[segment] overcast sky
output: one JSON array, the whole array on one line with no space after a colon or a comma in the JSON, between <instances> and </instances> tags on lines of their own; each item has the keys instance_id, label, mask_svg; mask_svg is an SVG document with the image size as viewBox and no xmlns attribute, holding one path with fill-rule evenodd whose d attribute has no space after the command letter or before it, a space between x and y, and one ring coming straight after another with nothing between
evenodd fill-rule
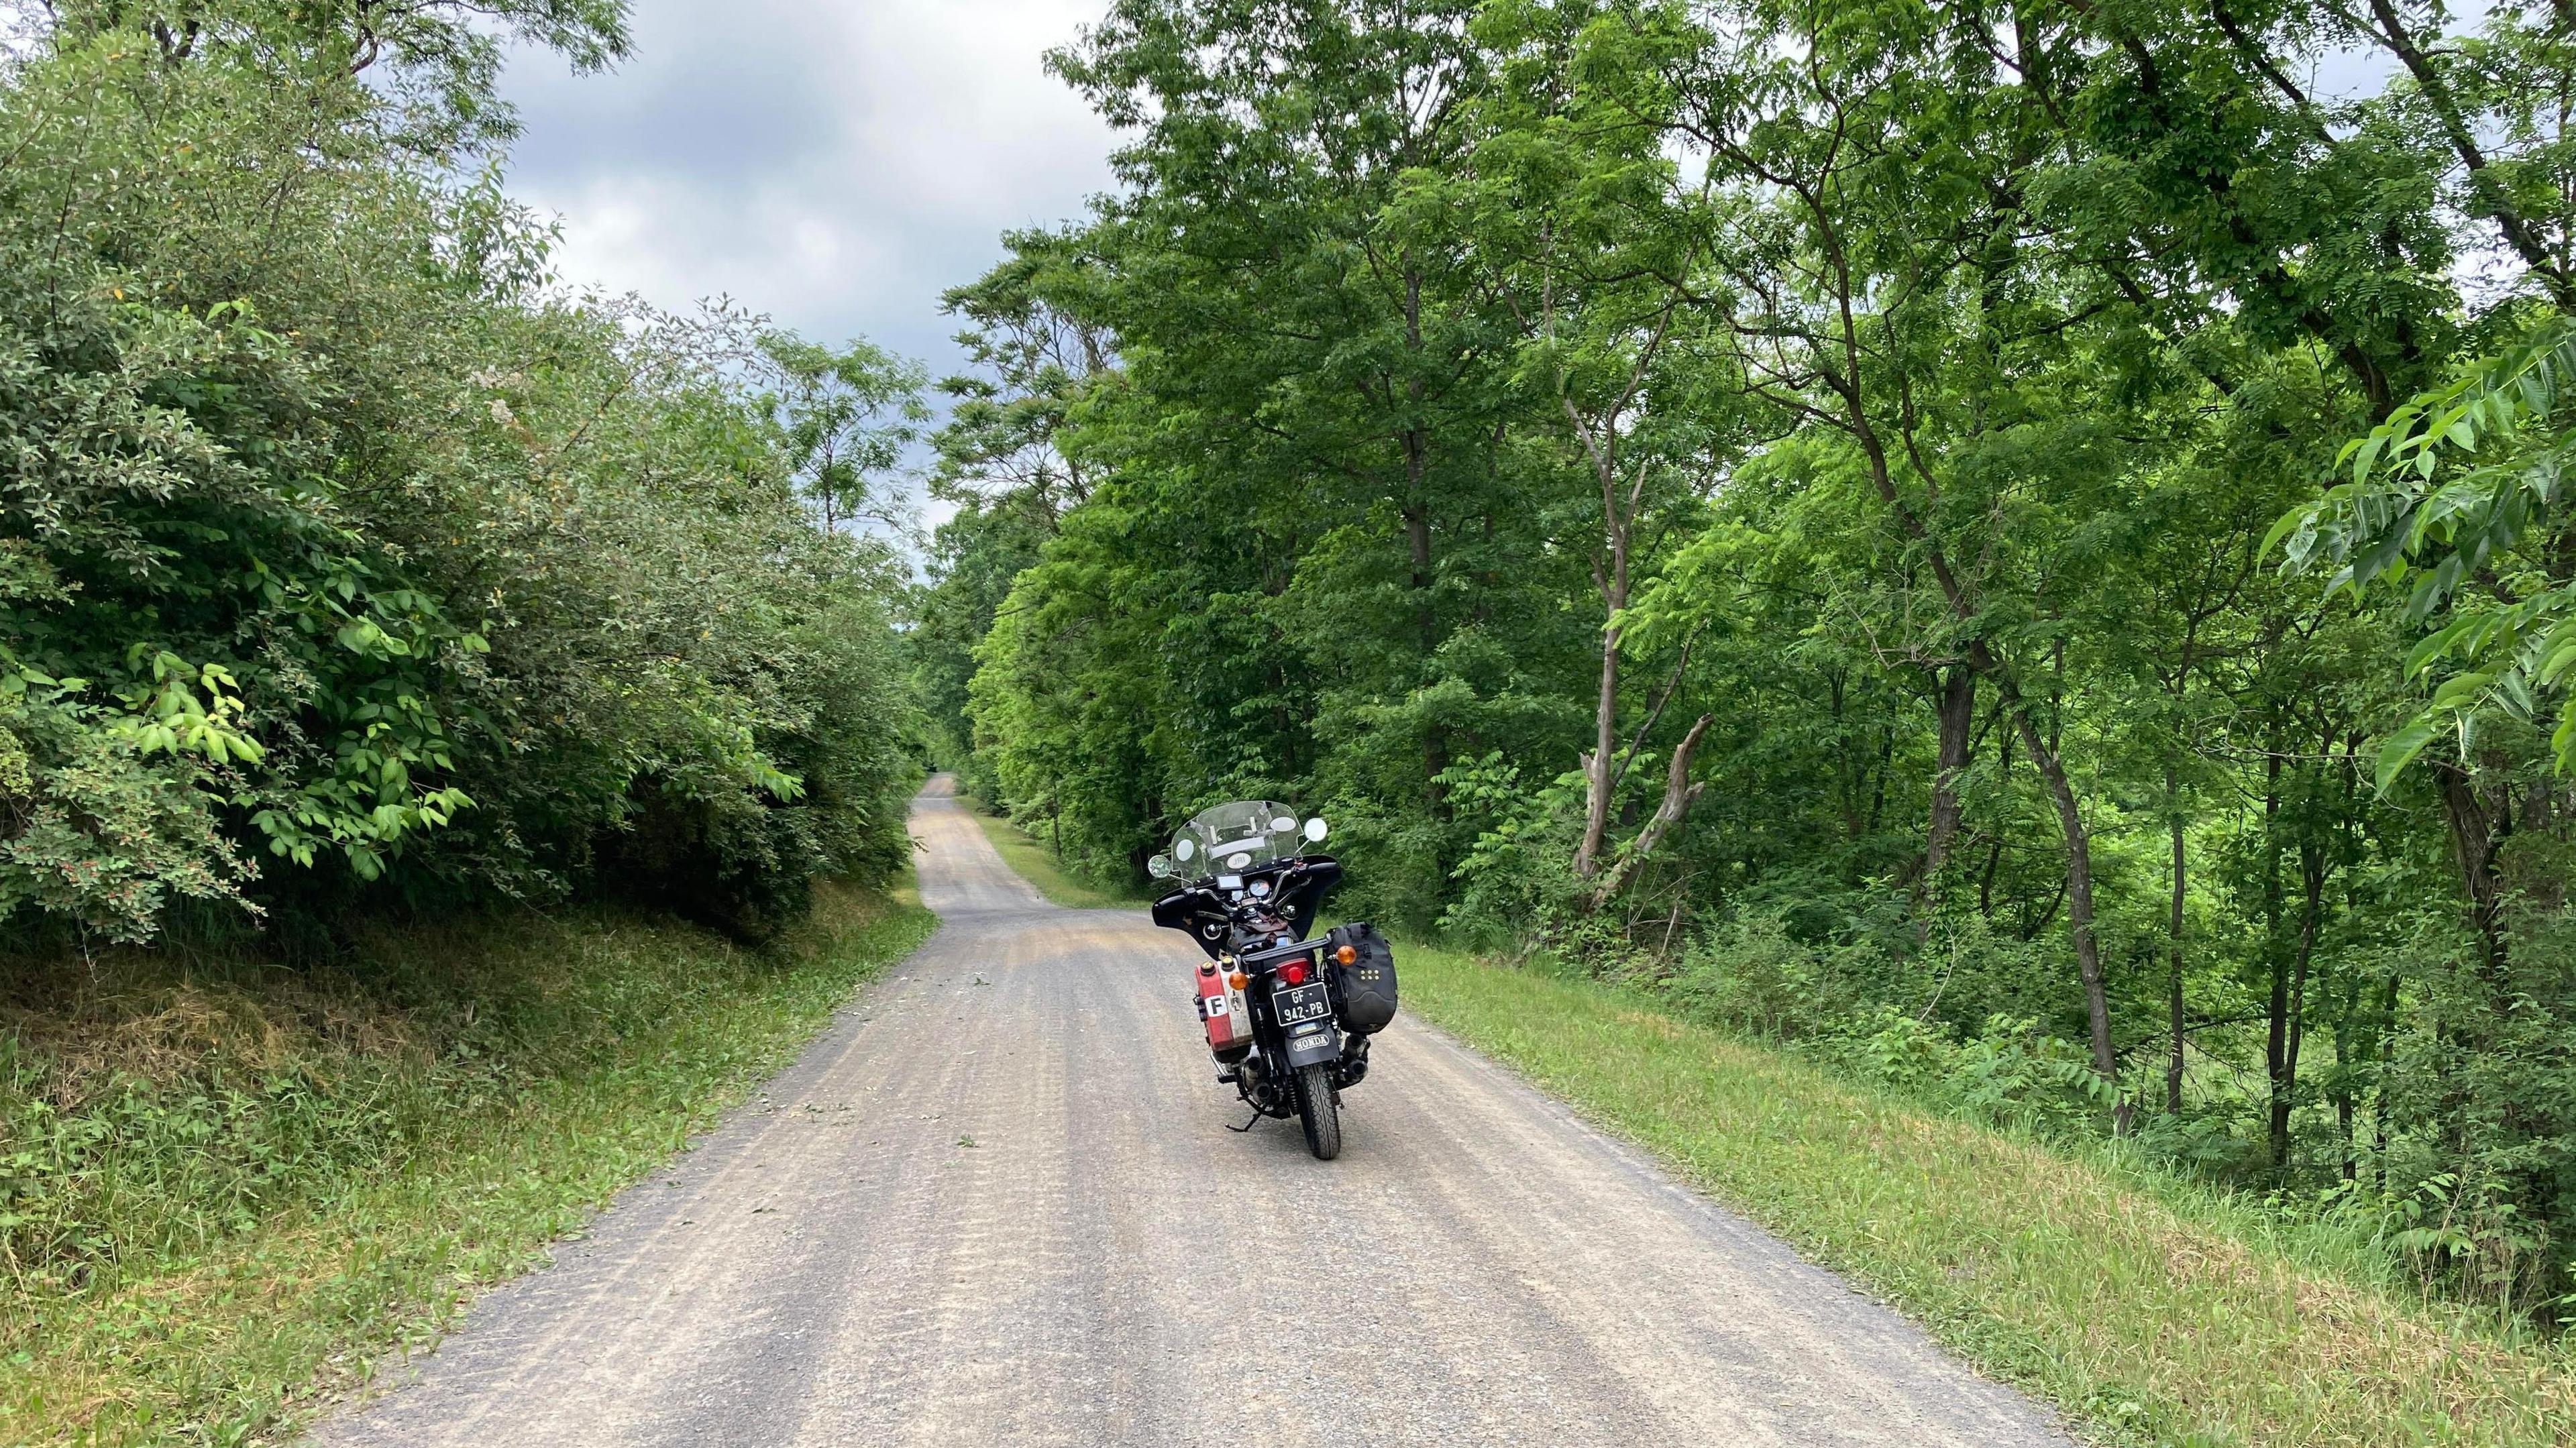
<instances>
[{"instance_id":1,"label":"overcast sky","mask_svg":"<svg viewBox=\"0 0 2576 1448\"><path fill-rule=\"evenodd\" d=\"M521 55L503 86L526 125L511 165L511 191L562 222L566 240L556 262L567 283L636 291L663 307L725 293L822 343L862 335L944 372L958 361L936 299L943 288L974 279L999 257L1002 230L1069 219L1108 182L1109 130L1041 64L1045 50L1070 40L1105 7L1092 0L634 0L635 56L612 74L575 77L553 56Z\"/></svg>"}]
</instances>

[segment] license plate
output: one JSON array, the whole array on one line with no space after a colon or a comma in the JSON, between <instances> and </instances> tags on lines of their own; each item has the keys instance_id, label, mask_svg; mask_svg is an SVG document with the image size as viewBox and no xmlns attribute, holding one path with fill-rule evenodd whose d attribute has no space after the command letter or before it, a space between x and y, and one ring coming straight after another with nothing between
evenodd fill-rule
<instances>
[{"instance_id":1,"label":"license plate","mask_svg":"<svg viewBox=\"0 0 2576 1448\"><path fill-rule=\"evenodd\" d=\"M1279 1023L1284 1027L1330 1017L1331 1009L1327 988L1319 982L1279 992L1275 999Z\"/></svg>"}]
</instances>

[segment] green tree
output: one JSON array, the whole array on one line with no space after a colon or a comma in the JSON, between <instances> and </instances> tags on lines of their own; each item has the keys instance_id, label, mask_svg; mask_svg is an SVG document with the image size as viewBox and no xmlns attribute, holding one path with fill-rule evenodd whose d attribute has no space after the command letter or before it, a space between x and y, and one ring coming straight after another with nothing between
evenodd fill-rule
<instances>
[{"instance_id":1,"label":"green tree","mask_svg":"<svg viewBox=\"0 0 2576 1448\"><path fill-rule=\"evenodd\" d=\"M625 44L615 5L273 6L68 4L20 38L0 88L0 575L0 909L17 922L140 940L184 897L277 912L337 912L419 900L558 896L598 885L602 858L650 855L662 868L621 873L634 888L703 884L692 905L750 932L775 923L813 871L886 869L899 861L907 702L896 690L884 609L894 564L881 545L816 536L796 505L796 457L738 377L763 328L737 313L670 316L545 291L547 233L499 191L492 147L508 130L488 82L509 37L558 43L580 64L605 63Z\"/></svg>"},{"instance_id":2,"label":"green tree","mask_svg":"<svg viewBox=\"0 0 2576 1448\"><path fill-rule=\"evenodd\" d=\"M932 414L920 395L927 374L918 364L893 357L864 340L855 340L836 351L783 332L762 336L759 350L774 371L775 390L768 404L797 484L826 534L839 534L848 523L870 521L893 527L898 521L876 480L897 468Z\"/></svg>"}]
</instances>

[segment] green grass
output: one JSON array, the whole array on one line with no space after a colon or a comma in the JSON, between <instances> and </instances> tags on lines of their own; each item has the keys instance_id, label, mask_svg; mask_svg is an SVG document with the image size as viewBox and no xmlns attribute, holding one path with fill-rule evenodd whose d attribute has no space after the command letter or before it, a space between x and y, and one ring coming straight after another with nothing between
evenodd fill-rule
<instances>
[{"instance_id":1,"label":"green grass","mask_svg":"<svg viewBox=\"0 0 2576 1448\"><path fill-rule=\"evenodd\" d=\"M2062 1150L1847 1083L1799 1057L1679 1021L1630 990L1494 965L1459 953L1411 945L1399 953L1406 1006L1655 1154L1680 1175L1913 1316L1968 1360L2062 1408L2086 1435L2104 1443L2191 1445L2534 1445L2576 1442L2576 1368L2562 1348L2519 1340L2475 1315L2372 1284L2361 1270L2340 1270L2330 1246L2287 1239L2258 1213L2105 1149L2089 1154Z\"/></svg>"},{"instance_id":2,"label":"green grass","mask_svg":"<svg viewBox=\"0 0 2576 1448\"><path fill-rule=\"evenodd\" d=\"M1120 892L1083 881L1068 873L1045 843L1038 840L1006 818L989 813L976 801L969 799L964 804L1006 862L1053 903L1074 909L1127 908L1149 904L1152 896L1139 892Z\"/></svg>"},{"instance_id":3,"label":"green grass","mask_svg":"<svg viewBox=\"0 0 2576 1448\"><path fill-rule=\"evenodd\" d=\"M0 978L0 1443L114 1444L275 1442L324 1401L428 1342L479 1290L542 1261L544 1249L734 1106L806 1043L857 985L911 950L936 922L910 898L823 887L813 918L779 946L750 952L692 928L604 912L535 915L375 933L325 970L131 956L51 972L19 964Z\"/></svg>"}]
</instances>

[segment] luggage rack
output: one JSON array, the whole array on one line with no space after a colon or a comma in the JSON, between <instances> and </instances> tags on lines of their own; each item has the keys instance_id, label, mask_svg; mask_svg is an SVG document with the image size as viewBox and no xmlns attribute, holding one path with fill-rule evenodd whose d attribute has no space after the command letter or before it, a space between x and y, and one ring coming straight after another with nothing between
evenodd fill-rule
<instances>
[{"instance_id":1,"label":"luggage rack","mask_svg":"<svg viewBox=\"0 0 2576 1448\"><path fill-rule=\"evenodd\" d=\"M1236 956L1238 965L1247 967L1261 965L1298 956L1309 956L1326 947L1329 942L1320 938Z\"/></svg>"}]
</instances>

